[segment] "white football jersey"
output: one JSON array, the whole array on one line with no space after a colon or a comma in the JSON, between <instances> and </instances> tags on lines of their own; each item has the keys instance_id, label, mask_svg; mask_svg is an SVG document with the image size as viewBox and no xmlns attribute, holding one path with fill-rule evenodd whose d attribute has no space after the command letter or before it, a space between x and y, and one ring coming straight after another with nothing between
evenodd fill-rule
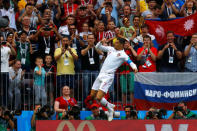
<instances>
[{"instance_id":1,"label":"white football jersey","mask_svg":"<svg viewBox=\"0 0 197 131\"><path fill-rule=\"evenodd\" d=\"M100 73L115 73L118 67L121 66L122 63L130 59L128 55L123 51L125 50L116 50L115 48L108 46L103 46L101 42L98 42L96 46L96 48L101 50L105 52L107 52L107 56L105 60L101 69Z\"/></svg>"}]
</instances>

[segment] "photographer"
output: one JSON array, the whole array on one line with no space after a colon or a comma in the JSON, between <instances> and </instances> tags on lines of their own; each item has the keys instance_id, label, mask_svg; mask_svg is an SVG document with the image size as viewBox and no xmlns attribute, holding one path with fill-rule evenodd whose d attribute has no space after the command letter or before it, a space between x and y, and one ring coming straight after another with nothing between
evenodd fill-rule
<instances>
[{"instance_id":1,"label":"photographer","mask_svg":"<svg viewBox=\"0 0 197 131\"><path fill-rule=\"evenodd\" d=\"M131 120L138 119L137 112L138 111L134 110L132 106L125 106L124 110L126 115L127 116L123 116L122 115L121 120Z\"/></svg>"},{"instance_id":2,"label":"photographer","mask_svg":"<svg viewBox=\"0 0 197 131\"><path fill-rule=\"evenodd\" d=\"M36 120L51 120L51 117L54 113L55 112L51 110L50 106L46 105L41 108L40 104L39 106L38 104L35 108L33 115L31 119L31 126L32 130L35 130L36 128Z\"/></svg>"},{"instance_id":3,"label":"photographer","mask_svg":"<svg viewBox=\"0 0 197 131\"><path fill-rule=\"evenodd\" d=\"M8 111L4 111L6 110L2 107L0 107L0 130L3 131L7 131L7 128L14 129L15 124L14 123L10 117L10 115L6 112Z\"/></svg>"},{"instance_id":4,"label":"photographer","mask_svg":"<svg viewBox=\"0 0 197 131\"><path fill-rule=\"evenodd\" d=\"M34 35L32 39L36 39L38 42L39 47L38 50L38 55L39 53L44 60L45 56L46 55L48 55L49 54L53 56L53 54L55 50L55 43L57 43L56 38L57 35L58 39L61 39L62 38L59 33L58 33L56 28L54 24L52 25L45 24L45 25L38 29L40 30ZM47 19L44 20L47 22Z\"/></svg>"},{"instance_id":5,"label":"photographer","mask_svg":"<svg viewBox=\"0 0 197 131\"><path fill-rule=\"evenodd\" d=\"M169 118L167 119L193 119L197 118L197 115L189 110L188 108L187 110L187 106L185 102L179 102L177 107L174 107L173 112Z\"/></svg>"},{"instance_id":6,"label":"photographer","mask_svg":"<svg viewBox=\"0 0 197 131\"><path fill-rule=\"evenodd\" d=\"M163 119L166 115L167 114L166 110L162 108L163 109L158 109L154 107L151 107L148 112L146 112L145 120L146 119L150 119L148 120L152 119L154 120L157 119L155 120L159 119Z\"/></svg>"},{"instance_id":7,"label":"photographer","mask_svg":"<svg viewBox=\"0 0 197 131\"><path fill-rule=\"evenodd\" d=\"M99 110L99 105L95 103L93 104L92 104L90 108L91 108L92 114L84 119L88 120L107 120L107 116L103 110Z\"/></svg>"},{"instance_id":8,"label":"photographer","mask_svg":"<svg viewBox=\"0 0 197 131\"><path fill-rule=\"evenodd\" d=\"M63 113L59 115L61 120L80 120L80 108L77 106L72 106L70 110L68 111L61 112Z\"/></svg>"}]
</instances>

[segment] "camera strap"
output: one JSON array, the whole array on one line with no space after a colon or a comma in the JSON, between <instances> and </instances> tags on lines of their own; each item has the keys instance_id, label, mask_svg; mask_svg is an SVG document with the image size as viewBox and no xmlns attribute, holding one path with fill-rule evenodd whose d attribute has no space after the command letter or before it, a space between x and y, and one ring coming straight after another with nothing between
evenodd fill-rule
<instances>
[{"instance_id":1,"label":"camera strap","mask_svg":"<svg viewBox=\"0 0 197 131\"><path fill-rule=\"evenodd\" d=\"M25 45L25 49L22 48L22 45L20 41L20 45L18 46L20 46L20 50L21 58L27 58L26 57L26 55L28 47L26 42L24 43ZM24 54L24 57L23 56Z\"/></svg>"},{"instance_id":2,"label":"camera strap","mask_svg":"<svg viewBox=\"0 0 197 131\"><path fill-rule=\"evenodd\" d=\"M46 48L50 48L50 37L49 35L48 42L47 44L45 37L43 37L46 47Z\"/></svg>"},{"instance_id":3,"label":"camera strap","mask_svg":"<svg viewBox=\"0 0 197 131\"><path fill-rule=\"evenodd\" d=\"M88 53L89 61L91 65L94 64L95 64L94 57L93 59L94 52L94 48L90 48L92 49L92 55L91 57L88 49Z\"/></svg>"},{"instance_id":4,"label":"camera strap","mask_svg":"<svg viewBox=\"0 0 197 131\"><path fill-rule=\"evenodd\" d=\"M169 58L169 63L171 63L171 65L174 61L174 56L173 58L174 54L174 49L172 47L172 55L171 52L170 48L168 48Z\"/></svg>"},{"instance_id":5,"label":"camera strap","mask_svg":"<svg viewBox=\"0 0 197 131\"><path fill-rule=\"evenodd\" d=\"M50 37L49 35L48 41L47 43L45 37L43 38L46 46L45 51L46 54L49 54L50 52Z\"/></svg>"},{"instance_id":6,"label":"camera strap","mask_svg":"<svg viewBox=\"0 0 197 131\"><path fill-rule=\"evenodd\" d=\"M92 55L91 57L89 52L90 52L88 49L88 56L89 58L93 58L94 52L94 48L90 48L92 49L91 53L92 51Z\"/></svg>"},{"instance_id":7,"label":"camera strap","mask_svg":"<svg viewBox=\"0 0 197 131\"><path fill-rule=\"evenodd\" d=\"M172 49L172 55L171 52L170 48L168 48L169 58L170 56L173 57L174 55L174 49Z\"/></svg>"}]
</instances>

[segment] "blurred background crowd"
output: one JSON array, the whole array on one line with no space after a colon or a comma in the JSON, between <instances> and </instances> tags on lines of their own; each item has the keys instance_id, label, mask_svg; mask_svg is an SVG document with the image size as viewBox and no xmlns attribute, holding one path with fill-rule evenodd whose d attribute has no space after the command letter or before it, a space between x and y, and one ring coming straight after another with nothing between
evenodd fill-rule
<instances>
[{"instance_id":1,"label":"blurred background crowd","mask_svg":"<svg viewBox=\"0 0 197 131\"><path fill-rule=\"evenodd\" d=\"M0 104L11 110L15 109L32 110L38 105L43 107L47 104L57 112L64 112L69 110L68 105L74 106L79 104L81 109L93 109L92 104L97 102L91 100L88 95L92 85L105 59L107 54L95 48L96 43L105 38L105 46L113 46L113 39L117 37L123 37L127 40L124 46L124 51L128 54L132 61L138 65L139 72L197 72L197 34L195 33L191 36L176 36L173 31L168 31L166 35L167 43L161 46L154 35L149 33L149 26L145 23L145 19L165 20L174 19L178 17L186 17L196 13L197 8L197 0L166 0L162 1L152 0L0 0L0 12L1 22L0 20L1 71ZM134 86L134 75L132 70L128 64L124 63L118 70L113 85L105 97L113 102L121 102L124 106L128 104L131 105L133 100ZM150 114L145 118L152 118L154 114ZM93 106L98 108L97 105Z\"/></svg>"}]
</instances>

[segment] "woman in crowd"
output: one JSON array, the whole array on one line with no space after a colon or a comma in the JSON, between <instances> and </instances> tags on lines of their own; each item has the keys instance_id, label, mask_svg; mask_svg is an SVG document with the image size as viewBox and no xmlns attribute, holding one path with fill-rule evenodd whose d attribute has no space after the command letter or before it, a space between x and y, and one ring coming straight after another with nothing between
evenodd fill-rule
<instances>
[{"instance_id":1,"label":"woman in crowd","mask_svg":"<svg viewBox=\"0 0 197 131\"><path fill-rule=\"evenodd\" d=\"M57 98L56 98L54 106L54 110L59 113L62 113L66 111L69 111L71 107L76 105L77 103L77 102L74 97L73 99L70 95L70 87L66 86L65 85L62 89L62 96Z\"/></svg>"}]
</instances>

